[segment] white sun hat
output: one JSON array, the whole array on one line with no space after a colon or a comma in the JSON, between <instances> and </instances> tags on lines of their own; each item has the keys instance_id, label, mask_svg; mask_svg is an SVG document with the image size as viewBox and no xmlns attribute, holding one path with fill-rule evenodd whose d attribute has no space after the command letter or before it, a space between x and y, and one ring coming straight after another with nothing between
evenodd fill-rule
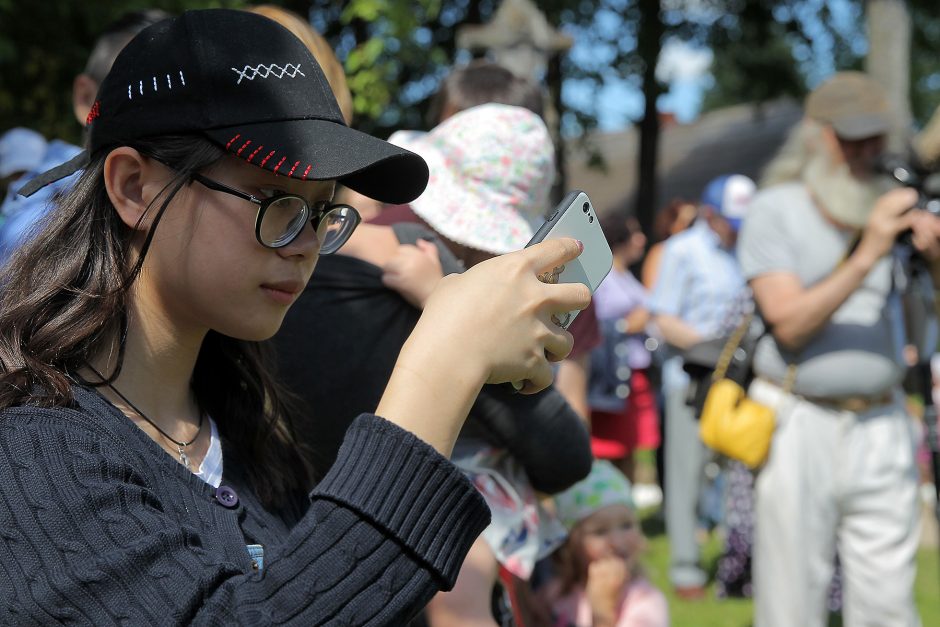
<instances>
[{"instance_id":1,"label":"white sun hat","mask_svg":"<svg viewBox=\"0 0 940 627\"><path fill-rule=\"evenodd\" d=\"M453 242L494 254L501 254L522 249L543 222L555 173L554 148L547 128L539 116L525 108L498 104L485 104L461 112L447 119L428 133L398 131L388 141L418 154L429 164L430 176L427 188L411 205L412 210L436 231Z\"/></svg>"}]
</instances>

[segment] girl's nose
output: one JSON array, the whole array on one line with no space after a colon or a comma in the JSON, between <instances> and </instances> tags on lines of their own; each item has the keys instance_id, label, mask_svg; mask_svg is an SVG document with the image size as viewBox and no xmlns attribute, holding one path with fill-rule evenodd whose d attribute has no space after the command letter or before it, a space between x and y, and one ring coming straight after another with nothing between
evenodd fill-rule
<instances>
[{"instance_id":1,"label":"girl's nose","mask_svg":"<svg viewBox=\"0 0 940 627\"><path fill-rule=\"evenodd\" d=\"M280 248L276 249L281 256L286 258L288 257L299 256L305 258L318 256L320 248L320 242L312 223L308 222L296 237L288 244Z\"/></svg>"}]
</instances>

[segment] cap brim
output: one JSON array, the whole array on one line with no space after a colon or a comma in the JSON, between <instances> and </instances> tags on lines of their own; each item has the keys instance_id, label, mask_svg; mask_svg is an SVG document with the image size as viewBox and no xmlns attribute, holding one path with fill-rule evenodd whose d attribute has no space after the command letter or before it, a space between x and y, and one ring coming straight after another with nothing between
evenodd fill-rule
<instances>
[{"instance_id":1,"label":"cap brim","mask_svg":"<svg viewBox=\"0 0 940 627\"><path fill-rule=\"evenodd\" d=\"M418 197L426 187L429 176L427 164L420 156L382 140L331 121L305 119L253 124L207 130L205 134L229 152L250 163L279 174L302 180L335 180L366 196L382 202L397 204L407 203Z\"/></svg>"},{"instance_id":2,"label":"cap brim","mask_svg":"<svg viewBox=\"0 0 940 627\"><path fill-rule=\"evenodd\" d=\"M736 232L740 231L740 229L743 223L743 218L736 218L725 216L723 216L728 223L732 230Z\"/></svg>"},{"instance_id":3,"label":"cap brim","mask_svg":"<svg viewBox=\"0 0 940 627\"><path fill-rule=\"evenodd\" d=\"M874 113L872 114L861 114L843 117L832 122L832 126L838 137L847 140L860 140L885 134L889 131L890 125L888 118L884 115Z\"/></svg>"}]
</instances>

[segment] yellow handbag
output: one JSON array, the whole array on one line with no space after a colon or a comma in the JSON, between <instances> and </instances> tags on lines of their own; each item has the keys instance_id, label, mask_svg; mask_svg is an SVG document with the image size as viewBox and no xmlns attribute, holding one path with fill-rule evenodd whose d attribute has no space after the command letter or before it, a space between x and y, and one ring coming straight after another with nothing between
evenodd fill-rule
<instances>
[{"instance_id":1,"label":"yellow handbag","mask_svg":"<svg viewBox=\"0 0 940 627\"><path fill-rule=\"evenodd\" d=\"M738 348L751 323L752 315L748 315L731 336L723 349L713 375L700 417L699 431L701 439L707 446L728 457L740 461L753 469L760 466L767 458L775 425L775 410L747 397L745 390L739 383L725 376L733 354ZM790 364L783 390L789 393L795 378L795 366Z\"/></svg>"}]
</instances>

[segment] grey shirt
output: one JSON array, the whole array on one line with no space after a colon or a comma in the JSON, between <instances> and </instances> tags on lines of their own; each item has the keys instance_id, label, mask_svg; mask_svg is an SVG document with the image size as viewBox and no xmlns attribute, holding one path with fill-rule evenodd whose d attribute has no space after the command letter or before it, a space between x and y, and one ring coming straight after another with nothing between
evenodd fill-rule
<instances>
[{"instance_id":1,"label":"grey shirt","mask_svg":"<svg viewBox=\"0 0 940 627\"><path fill-rule=\"evenodd\" d=\"M899 315L895 314L897 300L892 294L891 257L885 257L875 265L862 284L842 305L803 349L796 354L781 350L770 334L762 338L756 349L754 367L756 374L779 383L784 380L788 364L796 364L797 374L793 391L807 396L834 397L878 394L900 383L905 372L899 355L904 336ZM844 258L853 236L826 221L801 183L789 183L762 190L753 200L739 238L738 255L744 275L748 280L767 273L788 272L795 274L806 289L828 277Z\"/></svg>"}]
</instances>

